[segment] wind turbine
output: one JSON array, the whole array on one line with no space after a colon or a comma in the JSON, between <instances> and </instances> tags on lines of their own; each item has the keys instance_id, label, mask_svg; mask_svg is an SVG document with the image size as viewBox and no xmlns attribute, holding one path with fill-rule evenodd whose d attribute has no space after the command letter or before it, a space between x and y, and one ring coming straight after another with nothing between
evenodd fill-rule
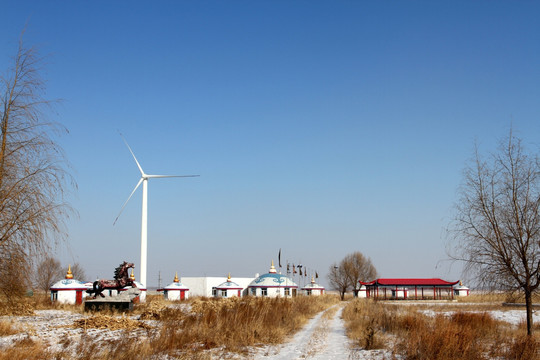
<instances>
[{"instance_id":1,"label":"wind turbine","mask_svg":"<svg viewBox=\"0 0 540 360\"><path fill-rule=\"evenodd\" d=\"M147 271L147 207L148 179L155 178L169 178L192 177L197 177L201 175L151 175L144 172L142 168L124 137L120 134L133 157L141 173L141 177L121 209L112 226L114 226L130 199L141 184L143 184L142 205L141 235L141 253L140 276L140 282L147 287L146 279Z\"/></svg>"}]
</instances>

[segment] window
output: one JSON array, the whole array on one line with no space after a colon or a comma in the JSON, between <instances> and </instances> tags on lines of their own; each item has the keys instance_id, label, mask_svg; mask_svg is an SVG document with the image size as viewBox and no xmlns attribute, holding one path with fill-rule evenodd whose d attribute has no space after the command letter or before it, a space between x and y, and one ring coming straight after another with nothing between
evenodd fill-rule
<instances>
[{"instance_id":1,"label":"window","mask_svg":"<svg viewBox=\"0 0 540 360\"><path fill-rule=\"evenodd\" d=\"M254 296L256 296L256 288L251 288L251 294Z\"/></svg>"},{"instance_id":2,"label":"window","mask_svg":"<svg viewBox=\"0 0 540 360\"><path fill-rule=\"evenodd\" d=\"M286 296L290 296L290 288L284 288L284 295Z\"/></svg>"},{"instance_id":3,"label":"window","mask_svg":"<svg viewBox=\"0 0 540 360\"><path fill-rule=\"evenodd\" d=\"M227 290L221 290L221 296L223 297L227 297Z\"/></svg>"},{"instance_id":4,"label":"window","mask_svg":"<svg viewBox=\"0 0 540 360\"><path fill-rule=\"evenodd\" d=\"M217 296L217 290L214 286L212 289L212 296L215 296L213 297Z\"/></svg>"},{"instance_id":5,"label":"window","mask_svg":"<svg viewBox=\"0 0 540 360\"><path fill-rule=\"evenodd\" d=\"M268 295L268 291L267 288L261 288L261 294L262 296L266 296Z\"/></svg>"},{"instance_id":6,"label":"window","mask_svg":"<svg viewBox=\"0 0 540 360\"><path fill-rule=\"evenodd\" d=\"M309 290L306 290L308 296L312 294L312 290L311 289L307 289Z\"/></svg>"}]
</instances>

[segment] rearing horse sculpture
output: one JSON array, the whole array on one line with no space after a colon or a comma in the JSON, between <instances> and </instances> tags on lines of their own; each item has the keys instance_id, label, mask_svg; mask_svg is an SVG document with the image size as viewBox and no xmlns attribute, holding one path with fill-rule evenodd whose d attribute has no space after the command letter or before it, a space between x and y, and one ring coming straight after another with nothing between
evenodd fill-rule
<instances>
[{"instance_id":1,"label":"rearing horse sculpture","mask_svg":"<svg viewBox=\"0 0 540 360\"><path fill-rule=\"evenodd\" d=\"M96 280L93 284L93 288L86 291L89 294L94 294L93 298L95 299L99 295L104 298L106 296L102 294L103 290L107 289L118 290L128 286L136 287L133 281L128 274L128 269L135 267L133 263L129 263L125 261L115 269L115 273L114 280L106 280L102 279Z\"/></svg>"}]
</instances>

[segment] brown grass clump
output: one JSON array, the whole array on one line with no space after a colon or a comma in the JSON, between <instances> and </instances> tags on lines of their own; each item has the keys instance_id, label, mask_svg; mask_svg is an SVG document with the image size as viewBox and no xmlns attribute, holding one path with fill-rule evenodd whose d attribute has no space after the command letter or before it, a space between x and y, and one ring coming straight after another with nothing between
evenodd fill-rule
<instances>
[{"instance_id":1,"label":"brown grass clump","mask_svg":"<svg viewBox=\"0 0 540 360\"><path fill-rule=\"evenodd\" d=\"M9 321L1 320L0 323L0 336L6 336L16 334L20 332L21 332L21 330L15 326L13 320Z\"/></svg>"},{"instance_id":2,"label":"brown grass clump","mask_svg":"<svg viewBox=\"0 0 540 360\"><path fill-rule=\"evenodd\" d=\"M403 336L397 344L395 350L406 360L477 360L489 358L533 360L540 358L539 354L540 346L537 338L518 335L517 330L512 330L505 324L495 320L487 313L457 312L449 316L439 314L433 318L423 317L422 321L417 321Z\"/></svg>"},{"instance_id":3,"label":"brown grass clump","mask_svg":"<svg viewBox=\"0 0 540 360\"><path fill-rule=\"evenodd\" d=\"M139 318L142 320L159 320L162 312L165 310L170 303L164 300L162 296L157 296L147 296L145 303L141 303L135 306L132 315L140 314Z\"/></svg>"},{"instance_id":4,"label":"brown grass clump","mask_svg":"<svg viewBox=\"0 0 540 360\"><path fill-rule=\"evenodd\" d=\"M124 316L120 317L100 314L89 316L81 319L75 320L72 326L74 328L81 328L85 330L89 328L105 329L110 330L131 330L141 328L146 329L150 329L150 326L140 321L134 320L128 317Z\"/></svg>"},{"instance_id":5,"label":"brown grass clump","mask_svg":"<svg viewBox=\"0 0 540 360\"><path fill-rule=\"evenodd\" d=\"M411 327L404 338L396 345L399 352L405 359L424 360L449 360L453 359L458 360L476 360L485 359L485 354L488 350L487 345L482 335L488 329L483 325L489 323L489 316L485 314L459 314L459 313L449 318L443 315L438 315L431 321L417 321L414 327Z\"/></svg>"},{"instance_id":6,"label":"brown grass clump","mask_svg":"<svg viewBox=\"0 0 540 360\"><path fill-rule=\"evenodd\" d=\"M522 335L513 339L508 348L504 352L504 359L512 360L538 359L540 350L540 341L533 336Z\"/></svg>"},{"instance_id":7,"label":"brown grass clump","mask_svg":"<svg viewBox=\"0 0 540 360\"><path fill-rule=\"evenodd\" d=\"M38 342L34 342L31 338L27 337L21 340L17 341L14 345L8 348L2 348L2 351L0 351L0 360L26 360L30 359L37 360L43 360L54 359L54 356L51 352L44 350L44 345Z\"/></svg>"},{"instance_id":8,"label":"brown grass clump","mask_svg":"<svg viewBox=\"0 0 540 360\"><path fill-rule=\"evenodd\" d=\"M34 308L29 304L24 302L16 304L9 304L5 302L0 302L0 315L5 316L5 315L10 316L29 316L34 315Z\"/></svg>"},{"instance_id":9,"label":"brown grass clump","mask_svg":"<svg viewBox=\"0 0 540 360\"><path fill-rule=\"evenodd\" d=\"M398 318L398 309L393 306L389 307L380 302L364 299L356 299L349 302L344 309L342 316L344 320L348 337L354 341L356 345L367 350L384 348L386 345L385 334L389 332L396 331L399 325ZM405 322L413 320L405 319Z\"/></svg>"}]
</instances>

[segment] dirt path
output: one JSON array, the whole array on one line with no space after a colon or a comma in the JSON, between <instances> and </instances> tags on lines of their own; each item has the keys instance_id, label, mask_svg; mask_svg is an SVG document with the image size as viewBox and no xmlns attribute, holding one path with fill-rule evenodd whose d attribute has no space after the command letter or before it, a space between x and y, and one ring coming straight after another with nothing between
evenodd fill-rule
<instances>
[{"instance_id":1,"label":"dirt path","mask_svg":"<svg viewBox=\"0 0 540 360\"><path fill-rule=\"evenodd\" d=\"M320 313L308 322L306 326L294 336L292 340L282 345L266 349L263 354L260 354L254 358L258 360L267 359L326 359L347 359L351 358L351 352L349 349L350 342L346 336L341 314L343 310L343 303Z\"/></svg>"},{"instance_id":2,"label":"dirt path","mask_svg":"<svg viewBox=\"0 0 540 360\"><path fill-rule=\"evenodd\" d=\"M378 350L372 351L368 351L352 347L351 342L346 335L345 330L344 321L340 318L345 304L342 303L320 313L308 322L309 323L288 342L279 346L269 347L261 351L252 359L257 360L296 360L300 359L323 360L381 360L385 358L385 351Z\"/></svg>"}]
</instances>

